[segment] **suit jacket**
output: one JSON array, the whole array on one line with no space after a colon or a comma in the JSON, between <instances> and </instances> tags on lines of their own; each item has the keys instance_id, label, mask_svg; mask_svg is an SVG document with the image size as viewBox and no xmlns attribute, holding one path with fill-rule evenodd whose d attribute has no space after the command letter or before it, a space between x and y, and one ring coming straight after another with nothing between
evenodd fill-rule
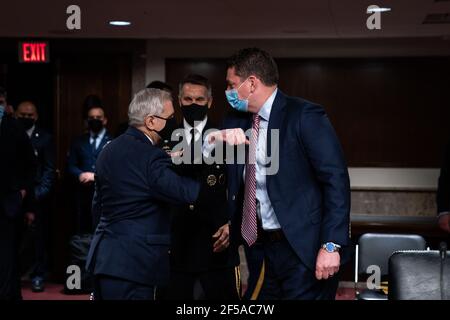
<instances>
[{"instance_id":1,"label":"suit jacket","mask_svg":"<svg viewBox=\"0 0 450 320\"><path fill-rule=\"evenodd\" d=\"M54 184L55 178L55 150L51 135L42 129L36 126L30 138L37 161L37 168L35 180L35 192L36 200L42 200L48 196Z\"/></svg>"},{"instance_id":2,"label":"suit jacket","mask_svg":"<svg viewBox=\"0 0 450 320\"><path fill-rule=\"evenodd\" d=\"M107 143L112 139L108 132L106 131L104 136L98 147L94 153L90 143L90 134L86 133L78 137L72 142L69 153L68 160L68 170L71 175L76 178L83 172L95 172L95 164L98 156L100 152Z\"/></svg>"},{"instance_id":3,"label":"suit jacket","mask_svg":"<svg viewBox=\"0 0 450 320\"><path fill-rule=\"evenodd\" d=\"M350 245L349 237L350 215L350 192L348 171L341 147L333 128L324 110L321 106L302 99L288 96L278 90L271 111L268 127L267 151L269 155L276 150L271 150L270 129L279 129L279 140L277 144L279 155L279 169L276 174L267 176L267 191L277 218L288 241L298 256L311 270L315 270L316 257L321 244L331 241L344 247ZM240 227L242 218L243 194L243 164L228 164L228 206L233 218L234 229L238 234L232 235L235 239L240 237ZM251 127L252 115L247 113L238 113L231 116L224 121L225 128L241 128L245 131Z\"/></svg>"},{"instance_id":4,"label":"suit jacket","mask_svg":"<svg viewBox=\"0 0 450 320\"><path fill-rule=\"evenodd\" d=\"M34 199L34 193L33 191L35 174L35 159L30 141L24 130L15 119L7 115L2 118L0 129L0 149L1 153L0 160L0 215L5 214L11 218L16 218L20 213L23 204L20 190L26 190L29 199Z\"/></svg>"},{"instance_id":5,"label":"suit jacket","mask_svg":"<svg viewBox=\"0 0 450 320\"><path fill-rule=\"evenodd\" d=\"M170 218L168 204L173 203L181 204L202 201L212 195L196 181L175 174L170 157L159 148L155 147L143 133L135 128L129 127L125 133L114 140L102 150L97 160L96 187L92 210L96 214L101 212L101 220L94 235L87 261L87 268L97 274L104 274L148 285L159 285L168 283L169 270Z\"/></svg>"},{"instance_id":6,"label":"suit jacket","mask_svg":"<svg viewBox=\"0 0 450 320\"><path fill-rule=\"evenodd\" d=\"M444 157L441 168L438 182L437 199L437 206L438 214L442 212L450 212L450 142L446 148Z\"/></svg>"},{"instance_id":7,"label":"suit jacket","mask_svg":"<svg viewBox=\"0 0 450 320\"><path fill-rule=\"evenodd\" d=\"M230 247L219 253L214 253L212 236L220 227L229 222L230 217L226 209L226 177L225 166L222 164L207 164L203 162L200 164L180 164L175 166L175 171L181 175L197 179L201 177L206 170L209 175L216 177L217 184L223 184L223 188L217 190L218 193L215 198L220 200L210 204L212 209L204 210L195 206L186 205L174 207L173 210L171 256L171 269L184 272L199 272L219 268L231 267L239 264L239 260L237 248ZM202 134L203 135L209 129L215 128L208 119ZM178 128L183 129L183 124ZM187 145L186 149L191 149Z\"/></svg>"}]
</instances>

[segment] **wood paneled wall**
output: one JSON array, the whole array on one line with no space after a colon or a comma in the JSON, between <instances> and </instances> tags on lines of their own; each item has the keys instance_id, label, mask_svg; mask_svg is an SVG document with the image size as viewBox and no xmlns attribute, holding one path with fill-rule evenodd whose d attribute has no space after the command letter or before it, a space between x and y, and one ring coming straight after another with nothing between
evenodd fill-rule
<instances>
[{"instance_id":1,"label":"wood paneled wall","mask_svg":"<svg viewBox=\"0 0 450 320\"><path fill-rule=\"evenodd\" d=\"M331 58L309 59L278 59L280 78L280 89L287 94L302 97L324 106L335 128L340 139L350 166L403 167L439 167L444 147L450 138L450 57L416 57L414 58ZM174 85L188 73L199 73L209 78L213 85L214 105L210 116L218 124L229 108L224 97L225 83L225 61L221 59L166 59L166 73L167 81Z\"/></svg>"}]
</instances>

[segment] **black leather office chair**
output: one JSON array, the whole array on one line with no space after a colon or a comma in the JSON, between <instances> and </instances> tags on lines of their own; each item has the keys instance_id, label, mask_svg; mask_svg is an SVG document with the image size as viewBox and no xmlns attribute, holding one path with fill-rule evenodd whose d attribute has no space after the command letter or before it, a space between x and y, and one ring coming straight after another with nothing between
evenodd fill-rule
<instances>
[{"instance_id":1,"label":"black leather office chair","mask_svg":"<svg viewBox=\"0 0 450 320\"><path fill-rule=\"evenodd\" d=\"M401 251L393 254L390 259L389 264L389 300L450 300L450 251L433 251Z\"/></svg>"},{"instance_id":2,"label":"black leather office chair","mask_svg":"<svg viewBox=\"0 0 450 320\"><path fill-rule=\"evenodd\" d=\"M390 234L366 233L359 238L355 262L355 289L358 282L358 277L362 275L370 276L373 271L369 270L369 274L367 271L369 266L377 266L380 271L381 280L387 279L389 268L388 269L389 257L395 252L401 250L426 250L426 243L423 237L419 235L403 234ZM365 289L361 292L357 292L356 298L362 300L387 300L388 298L386 294L379 288L377 289Z\"/></svg>"}]
</instances>

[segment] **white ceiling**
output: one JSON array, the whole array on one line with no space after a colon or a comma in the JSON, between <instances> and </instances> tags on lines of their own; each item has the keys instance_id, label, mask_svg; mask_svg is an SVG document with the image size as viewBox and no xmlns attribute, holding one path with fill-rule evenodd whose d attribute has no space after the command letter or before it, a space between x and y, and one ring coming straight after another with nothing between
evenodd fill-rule
<instances>
[{"instance_id":1,"label":"white ceiling","mask_svg":"<svg viewBox=\"0 0 450 320\"><path fill-rule=\"evenodd\" d=\"M273 0L137 0L61 0L57 1L43 0L12 1L1 0L0 13L0 37L57 37L102 38L180 39L185 38L208 39L221 39L322 38L362 38L385 37L450 37L450 24L434 25L422 25L425 16L430 13L450 13L450 1L420 0ZM369 31L366 27L367 7L373 4L392 8L392 12L382 13L382 30ZM81 8L82 22L81 31L70 31L66 30L66 6L77 3ZM109 20L128 20L132 22L131 27L120 28L107 25Z\"/></svg>"}]
</instances>

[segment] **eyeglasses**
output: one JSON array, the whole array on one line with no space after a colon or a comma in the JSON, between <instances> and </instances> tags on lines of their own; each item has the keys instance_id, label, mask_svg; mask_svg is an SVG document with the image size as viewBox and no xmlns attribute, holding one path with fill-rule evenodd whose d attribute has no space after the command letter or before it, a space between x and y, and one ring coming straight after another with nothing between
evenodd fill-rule
<instances>
[{"instance_id":1,"label":"eyeglasses","mask_svg":"<svg viewBox=\"0 0 450 320\"><path fill-rule=\"evenodd\" d=\"M176 116L173 114L171 115L170 116L166 118L154 115L153 116L160 119L165 120L166 120L166 121L174 118Z\"/></svg>"}]
</instances>

